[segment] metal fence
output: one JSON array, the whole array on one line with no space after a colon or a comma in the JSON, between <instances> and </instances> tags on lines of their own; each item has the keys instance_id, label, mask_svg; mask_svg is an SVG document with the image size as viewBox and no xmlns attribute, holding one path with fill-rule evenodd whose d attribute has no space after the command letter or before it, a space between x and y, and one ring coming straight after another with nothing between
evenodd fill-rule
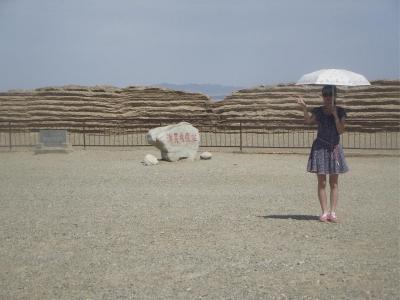
<instances>
[{"instance_id":1,"label":"metal fence","mask_svg":"<svg viewBox=\"0 0 400 300\"><path fill-rule=\"evenodd\" d=\"M71 145L85 148L98 146L117 147L149 146L146 135L149 129L174 123L178 121L167 120L149 122L145 124L127 120L115 120L95 119L89 121L73 123L64 121L53 122L49 120L43 121L29 121L29 123L18 121L0 121L0 148L10 150L20 147L35 147L39 141L39 129L67 129L67 140ZM233 147L242 150L246 148L306 148L311 147L313 141L316 137L316 130L304 128L294 129L286 129L270 128L267 123L255 125L249 122L240 122L221 124L208 124L204 121L194 126L200 130L200 147ZM345 132L341 137L341 143L344 148L351 149L365 149L396 150L400 149L400 131L381 131L377 132Z\"/></svg>"}]
</instances>

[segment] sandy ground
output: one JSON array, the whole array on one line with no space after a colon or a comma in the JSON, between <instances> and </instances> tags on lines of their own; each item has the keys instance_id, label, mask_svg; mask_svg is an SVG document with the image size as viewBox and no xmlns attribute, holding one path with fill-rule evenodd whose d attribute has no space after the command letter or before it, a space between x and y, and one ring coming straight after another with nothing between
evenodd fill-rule
<instances>
[{"instance_id":1,"label":"sandy ground","mask_svg":"<svg viewBox=\"0 0 400 300\"><path fill-rule=\"evenodd\" d=\"M318 223L319 206L316 196L316 177L305 172L307 155L244 154L215 152L212 160L174 163L162 162L158 166L146 167L140 163L145 154L150 152L160 158L159 152L152 148L123 151L98 150L76 151L69 154L34 154L30 152L0 152L0 299L396 299L400 298L399 285L399 157L347 157L351 172L340 177L340 203L338 212L341 224Z\"/></svg>"}]
</instances>

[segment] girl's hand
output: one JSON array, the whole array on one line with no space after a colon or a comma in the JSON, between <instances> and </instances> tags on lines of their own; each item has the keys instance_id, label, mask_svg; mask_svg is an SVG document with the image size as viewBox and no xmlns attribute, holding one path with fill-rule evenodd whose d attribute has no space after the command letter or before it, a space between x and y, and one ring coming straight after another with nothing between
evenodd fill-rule
<instances>
[{"instance_id":1,"label":"girl's hand","mask_svg":"<svg viewBox=\"0 0 400 300\"><path fill-rule=\"evenodd\" d=\"M299 104L302 108L303 110L307 108L307 107L306 103L305 103L303 98L301 96L297 96L296 100L297 104Z\"/></svg>"}]
</instances>

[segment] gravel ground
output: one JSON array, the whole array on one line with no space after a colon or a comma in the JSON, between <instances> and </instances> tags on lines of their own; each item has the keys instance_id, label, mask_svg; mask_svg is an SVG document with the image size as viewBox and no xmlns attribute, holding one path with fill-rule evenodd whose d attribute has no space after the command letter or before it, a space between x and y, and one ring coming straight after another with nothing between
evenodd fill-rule
<instances>
[{"instance_id":1,"label":"gravel ground","mask_svg":"<svg viewBox=\"0 0 400 300\"><path fill-rule=\"evenodd\" d=\"M318 223L319 206L316 194L316 177L305 172L307 155L245 154L216 152L210 161L181 161L174 163L162 162L156 166L146 167L140 163L146 153L161 156L155 148L124 151L97 150L75 151L69 154L50 154L34 155L29 152L0 153L0 299L395 299L399 299L399 157L347 157L351 172L340 177L339 224Z\"/></svg>"}]
</instances>

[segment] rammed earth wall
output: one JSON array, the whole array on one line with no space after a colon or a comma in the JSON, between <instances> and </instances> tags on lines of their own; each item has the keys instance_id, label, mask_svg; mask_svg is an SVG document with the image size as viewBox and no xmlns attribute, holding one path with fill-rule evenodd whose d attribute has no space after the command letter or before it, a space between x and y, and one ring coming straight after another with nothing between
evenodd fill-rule
<instances>
[{"instance_id":1,"label":"rammed earth wall","mask_svg":"<svg viewBox=\"0 0 400 300\"><path fill-rule=\"evenodd\" d=\"M227 124L246 122L246 126L253 124L257 126L261 125L273 129L296 129L304 127L302 113L295 100L296 95L302 95L310 108L321 105L320 87L305 87L292 84L283 84L272 86L261 86L239 90L218 103L205 95L152 87L135 87L119 88L104 86L85 87L81 86L50 87L24 91L10 91L0 93L0 127L5 127L5 122L11 120L23 121L23 127L36 126L38 121L52 120L52 125L72 127L81 126L82 122L97 119L91 124L100 127L121 124L127 119L133 119L147 124L151 118L161 123L165 120L175 119L181 121L197 120L196 123L213 124ZM400 80L371 81L372 85L367 87L339 88L337 104L344 107L348 113L347 129L351 131L400 131Z\"/></svg>"}]
</instances>

